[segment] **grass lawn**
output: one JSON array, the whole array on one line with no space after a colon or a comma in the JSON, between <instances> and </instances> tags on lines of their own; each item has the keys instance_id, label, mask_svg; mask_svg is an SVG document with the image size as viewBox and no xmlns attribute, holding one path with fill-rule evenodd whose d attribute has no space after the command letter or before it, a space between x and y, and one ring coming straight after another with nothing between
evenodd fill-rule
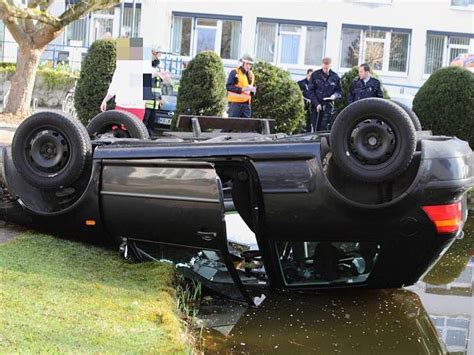
<instances>
[{"instance_id":1,"label":"grass lawn","mask_svg":"<svg viewBox=\"0 0 474 355\"><path fill-rule=\"evenodd\" d=\"M193 351L185 334L185 327L176 312L175 294L172 286L174 271L172 266L158 263L128 264L120 259L118 252L34 233L25 233L21 237L0 246L0 353L24 352L137 353L187 353Z\"/></svg>"}]
</instances>

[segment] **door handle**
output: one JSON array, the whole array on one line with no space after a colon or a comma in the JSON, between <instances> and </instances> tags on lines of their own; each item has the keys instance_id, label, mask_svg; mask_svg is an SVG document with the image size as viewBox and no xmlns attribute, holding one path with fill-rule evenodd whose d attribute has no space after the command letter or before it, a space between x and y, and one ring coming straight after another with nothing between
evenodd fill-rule
<instances>
[{"instance_id":1,"label":"door handle","mask_svg":"<svg viewBox=\"0 0 474 355\"><path fill-rule=\"evenodd\" d=\"M199 236L205 241L210 241L214 239L217 235L217 233L215 232L210 232L198 231L197 234Z\"/></svg>"}]
</instances>

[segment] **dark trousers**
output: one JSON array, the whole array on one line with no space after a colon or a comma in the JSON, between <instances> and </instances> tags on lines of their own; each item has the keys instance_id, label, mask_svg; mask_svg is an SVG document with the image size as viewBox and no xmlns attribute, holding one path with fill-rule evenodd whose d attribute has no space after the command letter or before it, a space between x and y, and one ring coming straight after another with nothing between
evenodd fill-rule
<instances>
[{"instance_id":1,"label":"dark trousers","mask_svg":"<svg viewBox=\"0 0 474 355\"><path fill-rule=\"evenodd\" d=\"M156 109L146 108L145 111L143 122L145 125L150 135L152 134L154 130L154 126L156 114Z\"/></svg>"},{"instance_id":2,"label":"dark trousers","mask_svg":"<svg viewBox=\"0 0 474 355\"><path fill-rule=\"evenodd\" d=\"M245 118L250 118L251 116L251 108L250 103L246 102L248 103L229 103L228 108L228 117L235 117L240 118L238 117Z\"/></svg>"},{"instance_id":3,"label":"dark trousers","mask_svg":"<svg viewBox=\"0 0 474 355\"><path fill-rule=\"evenodd\" d=\"M313 106L311 116L311 123L310 128L308 132L324 131L329 130L332 123L332 117L334 109L332 105L326 104L327 105L322 105L322 109L318 113L315 106Z\"/></svg>"}]
</instances>

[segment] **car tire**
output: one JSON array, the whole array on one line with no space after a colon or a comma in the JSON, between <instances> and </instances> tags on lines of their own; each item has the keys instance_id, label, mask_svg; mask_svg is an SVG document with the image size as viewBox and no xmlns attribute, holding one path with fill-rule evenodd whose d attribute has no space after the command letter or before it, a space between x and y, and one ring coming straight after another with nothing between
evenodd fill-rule
<instances>
[{"instance_id":1,"label":"car tire","mask_svg":"<svg viewBox=\"0 0 474 355\"><path fill-rule=\"evenodd\" d=\"M24 120L16 130L12 142L12 159L16 169L26 182L37 188L52 189L61 188L73 184L79 177L87 165L91 163L92 155L92 146L86 129L79 121L69 116L53 112L40 112L32 115Z\"/></svg>"},{"instance_id":2,"label":"car tire","mask_svg":"<svg viewBox=\"0 0 474 355\"><path fill-rule=\"evenodd\" d=\"M119 126L117 131L121 134L112 134L116 138L124 138L122 133L124 132L121 127L125 128L128 133L129 138L146 139L150 138L147 128L139 118L132 114L124 111L111 110L109 111L101 112L92 119L87 126L87 130L91 139L98 139L104 134L113 133L113 126Z\"/></svg>"},{"instance_id":3,"label":"car tire","mask_svg":"<svg viewBox=\"0 0 474 355\"><path fill-rule=\"evenodd\" d=\"M416 147L416 134L414 126L408 114L398 105L388 100L377 98L368 98L355 102L347 107L338 115L331 132L331 144L332 156L335 162L341 170L356 179L367 182L382 182L392 180L406 170L413 158Z\"/></svg>"},{"instance_id":4,"label":"car tire","mask_svg":"<svg viewBox=\"0 0 474 355\"><path fill-rule=\"evenodd\" d=\"M414 126L416 131L422 131L422 127L419 119L415 112L408 106L396 100L390 100L395 103L399 106L407 113L411 120Z\"/></svg>"}]
</instances>

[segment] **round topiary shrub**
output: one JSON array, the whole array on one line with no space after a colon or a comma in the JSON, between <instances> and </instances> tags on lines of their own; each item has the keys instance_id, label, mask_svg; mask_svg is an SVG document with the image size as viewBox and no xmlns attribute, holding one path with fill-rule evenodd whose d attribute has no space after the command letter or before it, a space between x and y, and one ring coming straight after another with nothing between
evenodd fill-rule
<instances>
[{"instance_id":1,"label":"round topiary shrub","mask_svg":"<svg viewBox=\"0 0 474 355\"><path fill-rule=\"evenodd\" d=\"M335 108L337 112L342 111L348 104L348 96L351 82L358 76L358 66L354 66L352 69L344 73L341 78L342 93L342 97L335 101ZM384 98L389 99L391 98L385 88L383 88L384 94ZM370 75L375 78L380 80L375 72L371 72Z\"/></svg>"},{"instance_id":2,"label":"round topiary shrub","mask_svg":"<svg viewBox=\"0 0 474 355\"><path fill-rule=\"evenodd\" d=\"M252 116L258 118L270 118L276 120L275 128L277 132L291 133L300 128L305 123L305 115L303 97L298 85L291 77L288 72L274 65L264 62L257 62L252 69L255 75L255 84L257 88L257 92L252 101Z\"/></svg>"},{"instance_id":3,"label":"round topiary shrub","mask_svg":"<svg viewBox=\"0 0 474 355\"><path fill-rule=\"evenodd\" d=\"M226 92L225 88L226 82L226 78L222 61L216 53L209 51L205 51L196 55L190 62L182 74L179 87L175 118L182 114L187 114L211 116L221 116L225 110L226 106Z\"/></svg>"},{"instance_id":4,"label":"round topiary shrub","mask_svg":"<svg viewBox=\"0 0 474 355\"><path fill-rule=\"evenodd\" d=\"M470 146L474 148L474 73L462 67L448 67L440 69L433 73L416 94L413 103L413 109L418 116L424 129L432 130L434 134L453 135L465 140L469 142Z\"/></svg>"},{"instance_id":5,"label":"round topiary shrub","mask_svg":"<svg viewBox=\"0 0 474 355\"><path fill-rule=\"evenodd\" d=\"M78 116L85 126L95 116L100 112L100 105L107 92L110 83L116 66L116 44L114 40L107 39L105 40L98 40L92 43L82 64L81 70L75 91L74 105ZM113 100L109 101L110 108L113 108Z\"/></svg>"}]
</instances>

